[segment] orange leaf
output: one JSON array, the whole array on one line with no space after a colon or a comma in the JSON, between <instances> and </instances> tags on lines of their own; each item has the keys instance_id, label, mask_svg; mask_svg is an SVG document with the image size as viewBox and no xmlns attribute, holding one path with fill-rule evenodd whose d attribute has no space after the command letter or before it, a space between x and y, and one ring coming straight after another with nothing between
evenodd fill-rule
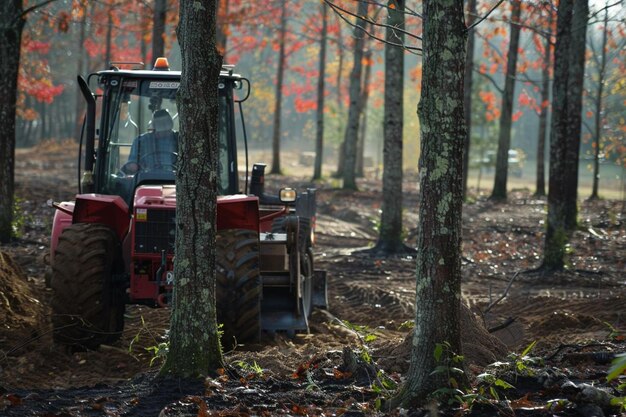
<instances>
[{"instance_id":1,"label":"orange leaf","mask_svg":"<svg viewBox=\"0 0 626 417\"><path fill-rule=\"evenodd\" d=\"M343 379L347 379L351 377L353 373L349 372L343 372L337 369L333 369L335 370L333 371L335 379L339 380Z\"/></svg>"}]
</instances>

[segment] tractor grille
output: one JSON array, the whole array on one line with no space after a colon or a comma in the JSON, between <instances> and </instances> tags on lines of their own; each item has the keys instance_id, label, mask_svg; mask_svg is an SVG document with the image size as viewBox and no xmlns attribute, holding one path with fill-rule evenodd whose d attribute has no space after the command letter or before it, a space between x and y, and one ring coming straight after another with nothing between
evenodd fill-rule
<instances>
[{"instance_id":1,"label":"tractor grille","mask_svg":"<svg viewBox=\"0 0 626 417\"><path fill-rule=\"evenodd\" d=\"M135 231L135 253L160 253L163 249L168 254L174 254L176 224L175 215L175 210L168 210L148 209L145 221L134 221Z\"/></svg>"}]
</instances>

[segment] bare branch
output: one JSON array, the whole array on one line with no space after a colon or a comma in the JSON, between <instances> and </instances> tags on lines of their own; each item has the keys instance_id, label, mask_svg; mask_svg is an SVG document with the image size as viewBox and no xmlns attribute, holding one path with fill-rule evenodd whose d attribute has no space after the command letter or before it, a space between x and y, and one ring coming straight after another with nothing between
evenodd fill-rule
<instances>
[{"instance_id":1,"label":"bare branch","mask_svg":"<svg viewBox=\"0 0 626 417\"><path fill-rule=\"evenodd\" d=\"M500 87L497 83L489 74L481 72L479 69L474 68L473 70L477 73L481 75L491 82L492 84L500 94L503 94L504 92L503 88Z\"/></svg>"},{"instance_id":2,"label":"bare branch","mask_svg":"<svg viewBox=\"0 0 626 417\"><path fill-rule=\"evenodd\" d=\"M514 274L514 275L510 280L505 290L499 298L492 302L487 306L483 312L483 314L487 313L488 312L503 299L505 298L508 293L513 282L517 277L519 275L519 271Z\"/></svg>"},{"instance_id":3,"label":"bare branch","mask_svg":"<svg viewBox=\"0 0 626 417\"><path fill-rule=\"evenodd\" d=\"M334 13L351 27L360 29L366 35L371 38L383 43L402 48L417 55L421 55L422 48L410 46L406 45L387 41L361 28L357 25L349 21L342 13L343 12L347 14L364 20L369 23L387 27L388 25L377 24L366 17L359 16L336 5L329 0L323 0L331 9ZM405 31L403 32L421 41L421 38ZM393 30L399 30L398 28L392 27Z\"/></svg>"},{"instance_id":4,"label":"bare branch","mask_svg":"<svg viewBox=\"0 0 626 417\"><path fill-rule=\"evenodd\" d=\"M488 18L490 14L498 8L504 1L505 0L499 0L484 16L480 18L470 26L466 29L468 31L474 28L486 19Z\"/></svg>"},{"instance_id":5,"label":"bare branch","mask_svg":"<svg viewBox=\"0 0 626 417\"><path fill-rule=\"evenodd\" d=\"M51 3L57 0L44 0L42 3L36 4L24 10L16 19L23 19L30 13L36 10L45 6L50 3Z\"/></svg>"},{"instance_id":6,"label":"bare branch","mask_svg":"<svg viewBox=\"0 0 626 417\"><path fill-rule=\"evenodd\" d=\"M368 16L359 16L352 12L337 5L328 0L323 1L330 6L337 14L339 10L340 11L351 16L362 19L374 26L389 28L402 33L417 40L422 40L421 37L403 29L385 24L383 23L379 23L372 19ZM350 23L353 27L355 26Z\"/></svg>"}]
</instances>

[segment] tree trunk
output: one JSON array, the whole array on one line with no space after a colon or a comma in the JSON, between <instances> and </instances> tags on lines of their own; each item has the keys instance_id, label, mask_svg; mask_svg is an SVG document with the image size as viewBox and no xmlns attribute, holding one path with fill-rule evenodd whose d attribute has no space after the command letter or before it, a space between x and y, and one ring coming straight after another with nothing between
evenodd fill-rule
<instances>
[{"instance_id":1,"label":"tree trunk","mask_svg":"<svg viewBox=\"0 0 626 417\"><path fill-rule=\"evenodd\" d=\"M343 157L344 161L343 172L343 189L353 190L357 189L355 174L356 164L356 156L359 125L359 121L362 110L361 96L362 78L362 62L364 50L364 42L366 21L358 17L354 32L354 42L353 65L350 77L350 83L349 92L350 102L347 125L345 130L344 143L344 153ZM362 1L358 3L357 16L366 16L368 11L368 2Z\"/></svg>"},{"instance_id":2,"label":"tree trunk","mask_svg":"<svg viewBox=\"0 0 626 417\"><path fill-rule=\"evenodd\" d=\"M464 89L464 104L467 135L464 147L463 160L463 198L466 198L469 167L469 160L471 139L472 101L472 85L474 62L475 29L471 28L468 32L467 48L465 62L465 72L464 76L465 80ZM477 0L468 0L468 10L466 22L468 27L472 26L476 20L477 8Z\"/></svg>"},{"instance_id":3,"label":"tree trunk","mask_svg":"<svg viewBox=\"0 0 626 417\"><path fill-rule=\"evenodd\" d=\"M275 97L275 104L273 130L272 149L272 167L270 173L275 174L281 174L280 155L281 118L282 100L282 93L284 77L285 57L285 44L287 20L286 17L286 0L282 0L281 7L281 26L279 36L279 42L280 46L277 73L277 77Z\"/></svg>"},{"instance_id":4,"label":"tree trunk","mask_svg":"<svg viewBox=\"0 0 626 417\"><path fill-rule=\"evenodd\" d=\"M223 57L224 62L227 62L226 51L228 35L228 27L229 23L228 18L229 3L228 0L218 0L218 21L216 39L218 51Z\"/></svg>"},{"instance_id":5,"label":"tree trunk","mask_svg":"<svg viewBox=\"0 0 626 417\"><path fill-rule=\"evenodd\" d=\"M582 107L586 44L586 32L588 21L588 0L575 0L572 18L572 40L569 54L567 96L568 133L566 137L568 142L566 150L566 181L563 185L566 193L565 220L565 226L568 231L573 231L577 226L577 201L579 160L582 123Z\"/></svg>"},{"instance_id":6,"label":"tree trunk","mask_svg":"<svg viewBox=\"0 0 626 417\"><path fill-rule=\"evenodd\" d=\"M22 32L25 22L22 15L23 11L22 0L0 2L0 75L0 125L0 243L8 243L12 236L12 228L14 197L14 186L16 109L18 74L20 59L20 49Z\"/></svg>"},{"instance_id":7,"label":"tree trunk","mask_svg":"<svg viewBox=\"0 0 626 417\"><path fill-rule=\"evenodd\" d=\"M164 56L165 50L165 28L167 5L167 0L155 0L154 5L153 25L152 42L152 60L151 64L154 64L156 58ZM149 68L153 67L149 64Z\"/></svg>"},{"instance_id":8,"label":"tree trunk","mask_svg":"<svg viewBox=\"0 0 626 417\"><path fill-rule=\"evenodd\" d=\"M108 69L112 60L112 42L113 20L112 22L113 4L109 8L107 15L108 15L107 29L106 33L105 44L104 68Z\"/></svg>"},{"instance_id":9,"label":"tree trunk","mask_svg":"<svg viewBox=\"0 0 626 417\"><path fill-rule=\"evenodd\" d=\"M497 152L494 185L491 198L496 199L506 199L507 195L508 159L508 152L510 148L513 107L513 103L515 94L515 81L518 53L520 29L521 0L512 0L512 11L510 29L511 31L505 79L505 85L503 96L502 110L500 119L498 148Z\"/></svg>"},{"instance_id":10,"label":"tree trunk","mask_svg":"<svg viewBox=\"0 0 626 417\"><path fill-rule=\"evenodd\" d=\"M89 11L89 7L87 3L81 5L82 9L82 17L80 21L79 28L77 55L78 56L77 63L77 74L85 77L85 67L86 69L85 58L86 54L84 45L86 37L87 23L87 19ZM84 116L85 106L84 100L81 92L79 88L76 88L75 99L75 106L74 139L78 142L80 138Z\"/></svg>"},{"instance_id":11,"label":"tree trunk","mask_svg":"<svg viewBox=\"0 0 626 417\"><path fill-rule=\"evenodd\" d=\"M606 76L607 47L608 37L608 8L605 8L605 12L602 36L600 59L598 71L598 87L596 92L595 105L594 132L594 152L593 175L592 192L589 199L599 199L598 191L599 185L599 155L602 132L602 119L604 83Z\"/></svg>"},{"instance_id":12,"label":"tree trunk","mask_svg":"<svg viewBox=\"0 0 626 417\"><path fill-rule=\"evenodd\" d=\"M571 191L571 181L577 183L577 179L572 177L577 175L579 137L580 137L581 110L579 106L577 115L572 113L575 107L572 100L581 105L582 93L582 79L578 79L581 72L581 68L576 69L570 68L576 64L584 70L584 51L585 47L584 36L586 32L587 6L586 1L560 0L557 17L557 37L555 49L551 137L550 142L550 164L547 227L544 248L543 267L548 270L562 269L564 265L565 249L568 238L568 220L573 210L575 219L576 205L576 192L573 198L568 195ZM583 49L582 61L577 55L575 49ZM578 139L574 140L571 135L576 133L574 123L578 123L577 130ZM573 78L581 83L578 89L573 84ZM582 45L576 45L575 42L581 42L580 32L583 32ZM570 149L575 143L576 151ZM577 99L573 94L580 94Z\"/></svg>"},{"instance_id":13,"label":"tree trunk","mask_svg":"<svg viewBox=\"0 0 626 417\"><path fill-rule=\"evenodd\" d=\"M216 48L216 2L205 2L201 8L195 0L182 0L180 6L180 21L177 32L181 48L182 68L181 82L177 100L180 117L179 168L177 172L177 228L175 248L175 283L170 338L170 348L161 373L189 377L213 373L224 366L216 317L216 265L215 261L216 245L217 178L218 166L218 83L222 60Z\"/></svg>"},{"instance_id":14,"label":"tree trunk","mask_svg":"<svg viewBox=\"0 0 626 417\"><path fill-rule=\"evenodd\" d=\"M371 72L372 66L370 62L371 60L371 50L367 50L364 54L364 61L368 63L365 68L361 90L361 117L358 136L356 157L355 176L362 178L364 175L364 163L365 141L367 130L367 105L369 97L369 86L371 78Z\"/></svg>"},{"instance_id":15,"label":"tree trunk","mask_svg":"<svg viewBox=\"0 0 626 417\"><path fill-rule=\"evenodd\" d=\"M338 40L337 44L338 64L337 68L336 91L337 109L336 114L341 116L343 108L343 98L341 90L343 69L344 55L342 32L340 28L337 33ZM337 161L337 170L333 176L336 178L340 178L343 176L344 158L343 159L345 144L345 138L339 144L337 152L338 156ZM343 132L342 123L338 122L337 125L337 134L339 138ZM339 26L341 29L341 18L336 14L336 19Z\"/></svg>"},{"instance_id":16,"label":"tree trunk","mask_svg":"<svg viewBox=\"0 0 626 417\"><path fill-rule=\"evenodd\" d=\"M538 138L537 142L536 179L536 187L535 196L545 196L545 147L547 131L549 106L547 104L549 99L550 67L552 57L551 52L551 43L548 35L545 42L544 63L542 71L541 102L541 110L539 120ZM549 16L549 26L552 26L552 11L548 10Z\"/></svg>"},{"instance_id":17,"label":"tree trunk","mask_svg":"<svg viewBox=\"0 0 626 417\"><path fill-rule=\"evenodd\" d=\"M313 180L319 180L322 176L323 153L324 141L324 103L325 81L326 57L327 33L327 8L326 4L322 2L321 6L322 16L322 28L320 36L320 46L319 57L317 95L316 130L316 147L314 169Z\"/></svg>"},{"instance_id":18,"label":"tree trunk","mask_svg":"<svg viewBox=\"0 0 626 417\"><path fill-rule=\"evenodd\" d=\"M404 43L404 13L404 0L391 0L387 3L389 7L388 26L386 33L385 58L385 79L383 132L384 138L383 150L382 209L380 221L379 239L374 249L375 252L386 255L401 252L405 249L402 239L402 219L403 197L402 192L403 168L403 127L404 59L404 51L402 47L392 45ZM392 30L397 27L400 31Z\"/></svg>"},{"instance_id":19,"label":"tree trunk","mask_svg":"<svg viewBox=\"0 0 626 417\"><path fill-rule=\"evenodd\" d=\"M451 388L450 374L433 372L437 366L451 366L451 352L461 355L460 321L461 239L463 149L466 135L463 98L464 84L464 71L467 35L462 1L446 2L425 0L423 8L423 63L422 92L418 110L421 134L419 219L417 241L416 294L415 332L412 343L411 363L405 384L390 402L390 406L401 405L406 408L424 403L428 395L440 388ZM467 386L467 375L453 375L460 388ZM435 357L437 345L449 345L438 361Z\"/></svg>"}]
</instances>

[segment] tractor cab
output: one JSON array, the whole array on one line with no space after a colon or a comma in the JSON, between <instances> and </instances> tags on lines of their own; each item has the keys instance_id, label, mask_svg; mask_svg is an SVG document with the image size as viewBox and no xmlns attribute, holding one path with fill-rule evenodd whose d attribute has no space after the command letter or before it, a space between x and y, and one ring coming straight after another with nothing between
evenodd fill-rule
<instances>
[{"instance_id":1,"label":"tractor cab","mask_svg":"<svg viewBox=\"0 0 626 417\"><path fill-rule=\"evenodd\" d=\"M114 68L93 74L88 78L88 84L96 83L102 97L97 146L97 152L93 159L93 175L88 155L85 164L83 185L86 191L109 195L118 195L132 208L134 191L142 184L174 184L178 159L179 116L176 103L176 95L180 82L180 71L170 71L166 61L160 59L153 70L126 70ZM220 103L219 110L219 159L218 194L229 195L239 192L236 151L234 91L242 88L245 80L233 73L232 68L227 67L221 72L218 87Z\"/></svg>"}]
</instances>

